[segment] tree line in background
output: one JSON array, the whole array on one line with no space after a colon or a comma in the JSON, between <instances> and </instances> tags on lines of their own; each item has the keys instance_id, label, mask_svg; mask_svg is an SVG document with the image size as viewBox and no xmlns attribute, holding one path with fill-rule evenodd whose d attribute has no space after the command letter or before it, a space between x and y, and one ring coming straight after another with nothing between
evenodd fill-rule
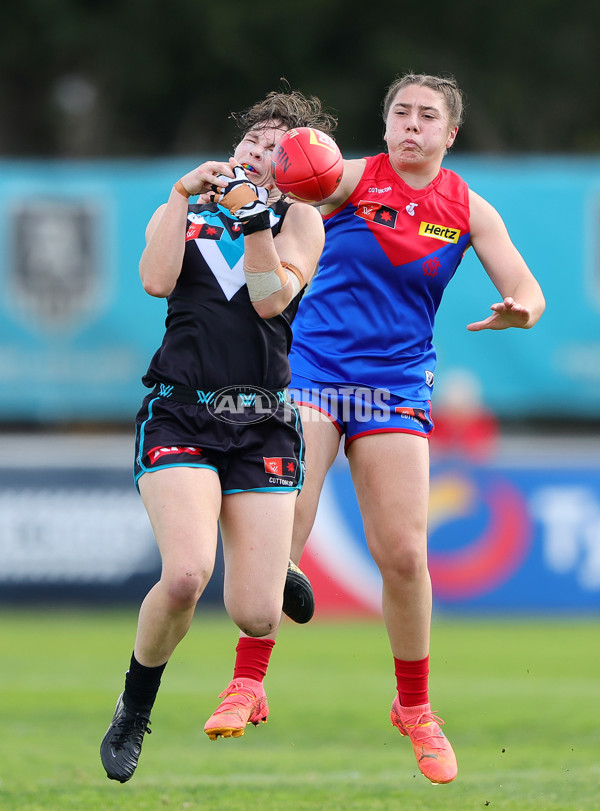
<instances>
[{"instance_id":1,"label":"tree line in background","mask_svg":"<svg viewBox=\"0 0 600 811\"><path fill-rule=\"evenodd\" d=\"M553 152L587 154L600 153L600 96L596 87L599 57L600 4L581 0L507 0L503 5L481 0L376 5L354 0L291 0L274 4L259 0L215 0L3 0L0 10L0 157L42 157L83 158L214 153L216 159L227 154L235 136L229 112L241 110L271 91L291 87L319 97L340 120L336 137L346 155L366 154L383 148L381 104L386 88L397 75L408 71L455 75L466 96L466 120L456 144L455 152L504 153Z\"/></svg>"}]
</instances>

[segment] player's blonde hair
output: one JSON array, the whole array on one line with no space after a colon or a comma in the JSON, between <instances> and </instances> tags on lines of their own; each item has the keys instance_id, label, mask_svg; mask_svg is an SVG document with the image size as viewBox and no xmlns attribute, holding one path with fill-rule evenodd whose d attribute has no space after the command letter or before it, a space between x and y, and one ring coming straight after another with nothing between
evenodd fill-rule
<instances>
[{"instance_id":1,"label":"player's blonde hair","mask_svg":"<svg viewBox=\"0 0 600 811\"><path fill-rule=\"evenodd\" d=\"M415 85L427 87L441 94L444 99L449 120L450 128L460 126L463 121L463 115L464 101L463 94L453 76L442 77L432 75L407 73L396 78L387 91L382 104L382 114L385 123L393 102L399 90L410 85Z\"/></svg>"}]
</instances>

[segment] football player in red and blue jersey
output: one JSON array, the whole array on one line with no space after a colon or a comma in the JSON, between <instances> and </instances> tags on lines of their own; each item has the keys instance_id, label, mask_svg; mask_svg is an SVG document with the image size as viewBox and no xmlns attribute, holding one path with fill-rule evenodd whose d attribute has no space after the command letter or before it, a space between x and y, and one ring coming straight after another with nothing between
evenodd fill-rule
<instances>
[{"instance_id":1,"label":"football player in red and blue jersey","mask_svg":"<svg viewBox=\"0 0 600 811\"><path fill-rule=\"evenodd\" d=\"M463 113L462 93L453 78L409 74L398 78L388 89L383 105L386 151L366 158L345 160L342 181L332 196L322 203L326 240L318 272L300 305L294 324L294 339L290 359L293 375L291 387L302 414L306 447L307 479L296 506L292 558L298 563L314 521L323 480L337 455L342 436L363 521L367 544L381 574L383 614L395 667L396 692L391 709L391 723L411 740L420 770L433 783L450 783L458 773L455 753L440 727L443 722L431 712L428 682L432 591L427 562L427 524L429 489L429 436L433 428L431 405L436 359L433 339L435 316L445 290L468 248L472 248L500 295L488 316L466 326L470 331L532 328L546 306L540 286L511 240L500 214L455 173L442 167L442 161L456 139ZM510 374L509 358L504 373Z\"/></svg>"}]
</instances>

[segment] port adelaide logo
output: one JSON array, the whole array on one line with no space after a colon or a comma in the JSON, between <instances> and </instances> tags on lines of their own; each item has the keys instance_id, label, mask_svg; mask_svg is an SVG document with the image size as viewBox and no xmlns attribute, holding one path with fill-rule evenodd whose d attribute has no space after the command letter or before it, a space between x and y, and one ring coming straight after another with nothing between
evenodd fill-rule
<instances>
[{"instance_id":1,"label":"port adelaide logo","mask_svg":"<svg viewBox=\"0 0 600 811\"><path fill-rule=\"evenodd\" d=\"M51 331L59 331L70 328L73 324L89 318L90 312L98 309L99 288L104 285L102 265L99 254L98 235L100 231L96 207L80 200L48 198L35 201L19 201L9 214L9 234L11 245L9 269L11 292L15 309L23 314L27 320Z\"/></svg>"}]
</instances>

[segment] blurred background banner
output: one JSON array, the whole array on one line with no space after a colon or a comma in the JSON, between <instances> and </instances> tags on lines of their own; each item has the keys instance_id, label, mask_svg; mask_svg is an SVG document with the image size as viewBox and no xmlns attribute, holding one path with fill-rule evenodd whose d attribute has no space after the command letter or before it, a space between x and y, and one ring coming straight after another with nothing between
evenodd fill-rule
<instances>
[{"instance_id":1,"label":"blurred background banner","mask_svg":"<svg viewBox=\"0 0 600 811\"><path fill-rule=\"evenodd\" d=\"M600 418L600 160L556 157L449 159L447 165L460 173L474 190L486 198L502 215L512 239L541 284L547 303L546 311L534 330L512 330L470 333L462 325L489 316L489 306L499 296L470 249L445 293L436 321L435 342L438 352L438 383L456 364L468 367L483 387L483 399L499 418L550 417L569 431L578 420Z\"/></svg>"},{"instance_id":2,"label":"blurred background banner","mask_svg":"<svg viewBox=\"0 0 600 811\"><path fill-rule=\"evenodd\" d=\"M45 604L138 604L160 576L160 557L149 520L133 481L133 431L125 433L70 434L66 432L31 434L7 433L0 438L0 603ZM222 556L220 547L214 576L206 590L204 600L222 605Z\"/></svg>"},{"instance_id":3,"label":"blurred background banner","mask_svg":"<svg viewBox=\"0 0 600 811\"><path fill-rule=\"evenodd\" d=\"M35 603L79 601L93 604L128 602L141 599L160 575L160 560L150 525L140 499L126 470L112 468L94 469L92 455L88 468L46 467L35 470L18 471L0 468L0 589L2 602Z\"/></svg>"},{"instance_id":4,"label":"blurred background banner","mask_svg":"<svg viewBox=\"0 0 600 811\"><path fill-rule=\"evenodd\" d=\"M5 430L0 447L0 599L7 602L138 603L160 574L160 562L150 525L132 480L133 420L144 392L140 379L162 338L166 304L145 294L137 274L145 227L153 211L166 199L173 181L199 159L184 158L86 161L0 160L0 422ZM589 157L448 157L447 163L501 212L513 239L542 284L549 306L535 330L469 333L465 324L486 317L498 295L470 249L446 292L436 323L437 366L430 513L430 564L436 607L450 612L597 612L600 605L600 386L600 159ZM326 482L315 527L302 562L315 587L318 616L379 616L381 580L367 549L347 464L340 456ZM222 551L204 600L222 606ZM526 428L521 438L507 436L507 426ZM563 437L538 436L540 423ZM477 407L489 418L475 427Z\"/></svg>"},{"instance_id":5,"label":"blurred background banner","mask_svg":"<svg viewBox=\"0 0 600 811\"><path fill-rule=\"evenodd\" d=\"M436 610L470 613L566 613L597 614L600 604L600 474L598 443L563 440L503 439L493 457L479 461L454 454L433 460L429 522L429 560ZM137 604L160 575L160 561L150 524L133 483L130 460L133 447L132 435L93 436L5 436L0 446L0 602L35 603ZM341 453L325 481L316 522L301 563L315 589L317 617L379 616L381 609L381 579L367 548L347 462ZM220 547L214 574L201 602L222 607L223 557Z\"/></svg>"},{"instance_id":6,"label":"blurred background banner","mask_svg":"<svg viewBox=\"0 0 600 811\"><path fill-rule=\"evenodd\" d=\"M505 450L496 461L478 463L457 459L432 464L429 522L429 564L436 607L445 611L523 613L597 612L600 607L600 473L596 458L588 453L575 453L560 442L540 455L540 445L526 441ZM330 472L322 494L318 516L301 565L312 581L317 597L317 615L381 613L381 577L367 549L360 516L347 465L339 460Z\"/></svg>"},{"instance_id":7,"label":"blurred background banner","mask_svg":"<svg viewBox=\"0 0 600 811\"><path fill-rule=\"evenodd\" d=\"M176 162L120 162L0 161L0 421L30 421L44 425L65 421L131 421L141 397L140 378L160 341L166 309L164 300L153 299L143 292L137 269L144 242L145 227L154 209L163 201L180 172Z\"/></svg>"},{"instance_id":8,"label":"blurred background banner","mask_svg":"<svg viewBox=\"0 0 600 811\"><path fill-rule=\"evenodd\" d=\"M75 161L0 161L0 420L40 422L132 421L143 393L140 379L161 339L166 306L164 300L154 300L142 291L137 265L143 248L145 227L154 209L166 199L174 180L201 158L157 160ZM536 330L469 333L465 324L486 317L498 295L470 249L447 290L437 320L438 384L457 366L468 368L480 382L483 402L500 418L546 417L556 419L598 419L600 406L600 159L575 157L489 158L449 156L446 163L501 211L514 241L539 279L549 304Z\"/></svg>"}]
</instances>

